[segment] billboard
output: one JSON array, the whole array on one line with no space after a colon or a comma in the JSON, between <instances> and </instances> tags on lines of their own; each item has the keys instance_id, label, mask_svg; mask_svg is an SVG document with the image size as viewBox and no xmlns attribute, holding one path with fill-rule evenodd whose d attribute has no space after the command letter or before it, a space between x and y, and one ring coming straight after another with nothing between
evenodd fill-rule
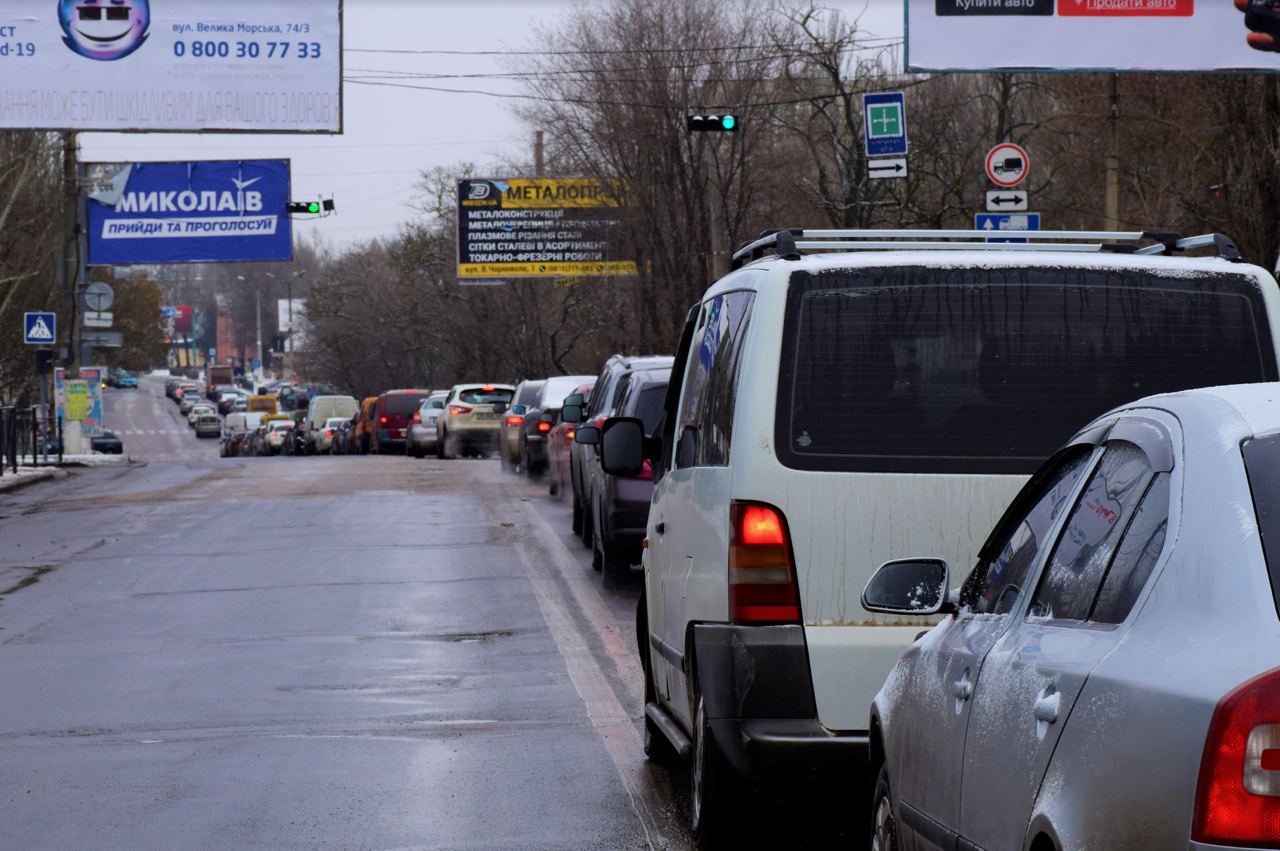
<instances>
[{"instance_id":1,"label":"billboard","mask_svg":"<svg viewBox=\"0 0 1280 851\"><path fill-rule=\"evenodd\" d=\"M193 330L193 324L194 308L190 305L180 305L173 308L173 329L175 333L183 335L190 335Z\"/></svg>"},{"instance_id":2,"label":"billboard","mask_svg":"<svg viewBox=\"0 0 1280 851\"><path fill-rule=\"evenodd\" d=\"M634 260L625 256L624 231L619 220L622 186L577 178L573 179L467 179L458 183L458 259L460 280L571 276L633 275L637 272Z\"/></svg>"},{"instance_id":3,"label":"billboard","mask_svg":"<svg viewBox=\"0 0 1280 851\"><path fill-rule=\"evenodd\" d=\"M55 369L55 402L58 416L65 421L73 420L82 422L82 435L86 437L102 437L104 428L104 416L102 396L102 386L108 371L102 367L80 367L80 384L66 378L65 370L61 368Z\"/></svg>"},{"instance_id":4,"label":"billboard","mask_svg":"<svg viewBox=\"0 0 1280 851\"><path fill-rule=\"evenodd\" d=\"M287 212L290 191L290 166L287 160L116 164L89 164L84 167L90 185L87 204L89 265L173 264L177 263L292 260L291 220Z\"/></svg>"},{"instance_id":5,"label":"billboard","mask_svg":"<svg viewBox=\"0 0 1280 851\"><path fill-rule=\"evenodd\" d=\"M1245 17L1230 0L906 0L906 63L909 71L1049 70L1132 71L1192 71L1255 70L1280 71L1280 53L1252 49Z\"/></svg>"},{"instance_id":6,"label":"billboard","mask_svg":"<svg viewBox=\"0 0 1280 851\"><path fill-rule=\"evenodd\" d=\"M9 0L4 0L0 14L0 129L139 131L252 131L277 133L342 132L342 0L217 0Z\"/></svg>"}]
</instances>

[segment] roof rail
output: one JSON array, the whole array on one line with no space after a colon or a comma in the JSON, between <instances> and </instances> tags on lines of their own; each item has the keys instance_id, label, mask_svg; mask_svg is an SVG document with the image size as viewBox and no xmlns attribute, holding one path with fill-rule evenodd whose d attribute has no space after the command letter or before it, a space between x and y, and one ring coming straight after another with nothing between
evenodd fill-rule
<instances>
[{"instance_id":1,"label":"roof rail","mask_svg":"<svg viewBox=\"0 0 1280 851\"><path fill-rule=\"evenodd\" d=\"M866 229L860 230L828 229L777 229L763 232L759 238L739 249L733 256L733 270L765 256L775 255L787 260L799 260L803 251L910 250L914 251L953 250L1119 253L1166 256L1189 249L1213 247L1219 257L1235 262L1243 261L1237 247L1229 237L1217 233L1190 237L1166 231L1026 231ZM988 242L997 235L1002 239L1021 239L1025 242Z\"/></svg>"}]
</instances>

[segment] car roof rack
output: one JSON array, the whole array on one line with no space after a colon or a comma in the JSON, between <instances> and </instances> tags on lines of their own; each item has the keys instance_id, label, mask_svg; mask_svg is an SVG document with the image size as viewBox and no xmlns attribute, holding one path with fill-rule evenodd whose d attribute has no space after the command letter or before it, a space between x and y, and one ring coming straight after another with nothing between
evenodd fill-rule
<instances>
[{"instance_id":1,"label":"car roof rack","mask_svg":"<svg viewBox=\"0 0 1280 851\"><path fill-rule=\"evenodd\" d=\"M1243 262L1235 243L1227 236L1217 233L1191 237L1165 231L1028 231L869 229L860 230L830 229L780 229L766 231L756 240L743 246L733 256L733 270L766 256L775 255L787 260L799 260L803 251L831 252L877 250L907 250L911 251L954 250L1113 253L1169 256L1188 249L1213 247L1218 257L1235 262ZM1000 240L1021 239L1025 242L989 242L997 233Z\"/></svg>"}]
</instances>

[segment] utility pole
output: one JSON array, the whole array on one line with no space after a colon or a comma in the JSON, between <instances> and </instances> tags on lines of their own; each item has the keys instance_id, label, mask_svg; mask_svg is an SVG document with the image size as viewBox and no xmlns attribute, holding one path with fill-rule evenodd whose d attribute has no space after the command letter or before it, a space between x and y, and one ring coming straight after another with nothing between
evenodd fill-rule
<instances>
[{"instance_id":1,"label":"utility pole","mask_svg":"<svg viewBox=\"0 0 1280 851\"><path fill-rule=\"evenodd\" d=\"M1105 182L1105 229L1112 231L1119 230L1119 81L1119 74L1111 74L1111 83Z\"/></svg>"},{"instance_id":2,"label":"utility pole","mask_svg":"<svg viewBox=\"0 0 1280 851\"><path fill-rule=\"evenodd\" d=\"M256 328L257 368L255 371L255 380L260 383L263 375L264 354L262 332L261 297L261 286L259 284L255 291L256 319Z\"/></svg>"},{"instance_id":3,"label":"utility pole","mask_svg":"<svg viewBox=\"0 0 1280 851\"><path fill-rule=\"evenodd\" d=\"M535 177L540 178L544 176L545 171L544 148L544 130L535 130L534 147L534 155Z\"/></svg>"}]
</instances>

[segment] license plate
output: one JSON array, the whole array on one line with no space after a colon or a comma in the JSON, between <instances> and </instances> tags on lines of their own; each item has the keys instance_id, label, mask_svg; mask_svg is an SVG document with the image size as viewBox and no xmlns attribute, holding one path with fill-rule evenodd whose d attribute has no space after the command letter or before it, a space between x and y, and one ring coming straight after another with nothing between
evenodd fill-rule
<instances>
[{"instance_id":1,"label":"license plate","mask_svg":"<svg viewBox=\"0 0 1280 851\"><path fill-rule=\"evenodd\" d=\"M498 419L500 415L493 413L478 413L474 415L475 420L488 421L493 421Z\"/></svg>"}]
</instances>

